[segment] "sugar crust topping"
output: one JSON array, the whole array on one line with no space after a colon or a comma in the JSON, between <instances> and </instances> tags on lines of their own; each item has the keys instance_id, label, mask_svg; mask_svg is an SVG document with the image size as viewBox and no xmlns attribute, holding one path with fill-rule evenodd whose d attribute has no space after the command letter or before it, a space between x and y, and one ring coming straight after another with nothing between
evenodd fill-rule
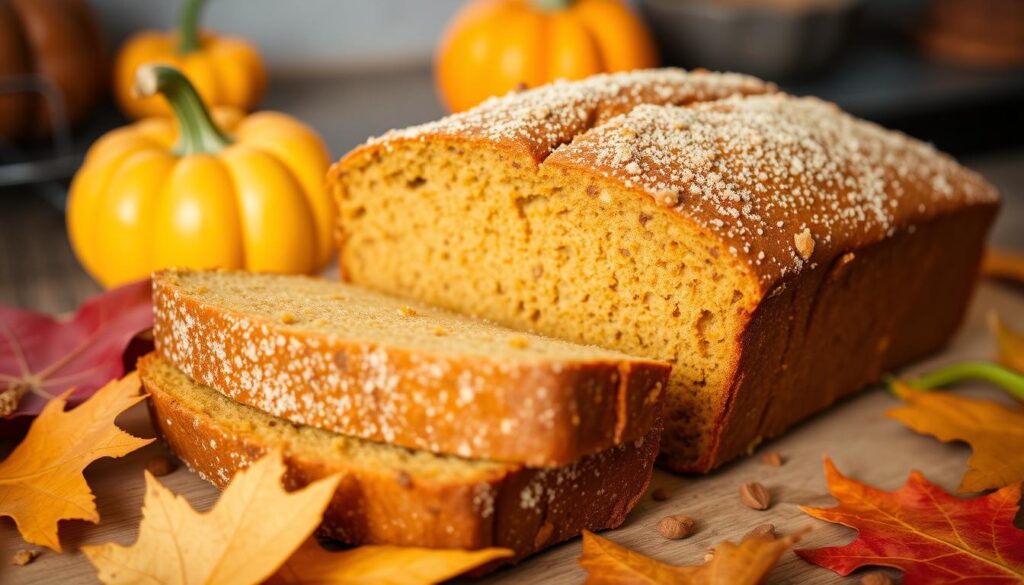
<instances>
[{"instance_id":1,"label":"sugar crust topping","mask_svg":"<svg viewBox=\"0 0 1024 585\"><path fill-rule=\"evenodd\" d=\"M966 204L995 201L998 195L984 180L927 144L848 115L833 104L813 98L796 98L782 93L727 99L684 107L641 105L584 135L552 155L547 162L594 169L597 173L646 192L657 201L718 234L729 246L731 254L748 258L765 280L773 280L845 251L845 247L886 238L916 221Z\"/></svg>"},{"instance_id":2,"label":"sugar crust topping","mask_svg":"<svg viewBox=\"0 0 1024 585\"><path fill-rule=\"evenodd\" d=\"M749 76L737 74L715 74L703 71L687 72L680 69L667 68L598 75L579 81L560 80L535 89L510 93L502 97L492 97L471 110L455 114L434 122L399 130L393 130L378 138L369 138L369 144L382 144L386 147L393 142L404 140L421 140L440 135L467 137L526 146L539 162L560 146L590 129L643 103L668 104L681 104L718 99L737 94L759 93L773 90L773 86Z\"/></svg>"},{"instance_id":3,"label":"sugar crust topping","mask_svg":"<svg viewBox=\"0 0 1024 585\"><path fill-rule=\"evenodd\" d=\"M371 138L367 146L388 149L405 140L424 141L439 137L488 141L525 149L541 166L568 166L594 173L641 191L720 237L732 255L744 259L765 284L813 267L850 249L893 235L903 227L912 234L915 222L966 204L994 202L999 196L987 182L929 145L841 112L835 105L812 98L797 98L776 92L774 86L748 76L664 69L597 75L577 82L559 81L543 87L490 99L473 109L437 121ZM808 237L815 243L813 254L808 254Z\"/></svg>"}]
</instances>

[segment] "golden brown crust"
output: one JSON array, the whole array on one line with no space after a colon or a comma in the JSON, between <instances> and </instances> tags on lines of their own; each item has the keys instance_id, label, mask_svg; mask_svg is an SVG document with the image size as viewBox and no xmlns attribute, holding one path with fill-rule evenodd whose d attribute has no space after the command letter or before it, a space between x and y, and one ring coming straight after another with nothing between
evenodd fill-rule
<instances>
[{"instance_id":1,"label":"golden brown crust","mask_svg":"<svg viewBox=\"0 0 1024 585\"><path fill-rule=\"evenodd\" d=\"M157 351L190 377L238 401L287 420L366 439L461 456L525 463L531 466L558 466L646 435L658 412L670 368L666 364L650 361L567 361L554 358L541 362L422 352L295 329L210 305L178 283L174 271L154 275L154 335Z\"/></svg>"},{"instance_id":2,"label":"golden brown crust","mask_svg":"<svg viewBox=\"0 0 1024 585\"><path fill-rule=\"evenodd\" d=\"M155 428L181 460L201 476L222 488L236 472L272 449L283 449L288 467L285 483L297 488L329 475L341 472L343 478L325 516L322 530L326 535L354 544L388 544L442 548L508 547L516 551L516 560L579 534L583 529L599 530L618 526L646 490L657 451L658 427L646 437L560 468L530 469L514 464L488 464L476 472L446 478L411 461L407 466L383 461L378 465L350 461L345 455L310 449L297 435L302 432L331 435L315 429L299 430L281 420L236 403L227 406L235 417L215 416L180 399L155 369L168 367L153 353L140 360L139 371L149 396L149 405ZM287 430L277 440L268 440L264 429L270 423ZM361 449L402 450L396 447L363 442ZM211 398L230 404L228 399L206 388ZM539 533L551 535L538 540Z\"/></svg>"},{"instance_id":3,"label":"golden brown crust","mask_svg":"<svg viewBox=\"0 0 1024 585\"><path fill-rule=\"evenodd\" d=\"M711 446L697 462L674 458L670 449L663 455L662 464L674 470L706 472L751 450L763 440L780 435L791 426L881 379L883 375L937 350L954 334L967 309L984 249L985 236L998 208L994 205L979 205L918 224L913 234L901 232L885 240L841 255L829 265L822 265L791 280L774 295L762 302L742 332L740 360L734 370L726 400L717 406Z\"/></svg>"}]
</instances>

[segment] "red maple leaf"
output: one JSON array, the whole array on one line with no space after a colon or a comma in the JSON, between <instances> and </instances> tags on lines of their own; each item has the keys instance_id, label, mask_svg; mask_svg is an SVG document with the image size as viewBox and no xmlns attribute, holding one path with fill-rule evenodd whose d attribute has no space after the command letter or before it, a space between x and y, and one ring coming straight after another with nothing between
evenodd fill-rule
<instances>
[{"instance_id":1,"label":"red maple leaf","mask_svg":"<svg viewBox=\"0 0 1024 585\"><path fill-rule=\"evenodd\" d=\"M124 371L122 356L135 335L152 327L151 284L148 279L114 289L93 297L83 303L71 319L62 319L41 313L0 305L0 414L10 417L37 414L49 399L72 387L78 388L71 403L80 402L109 381L122 375Z\"/></svg>"},{"instance_id":2,"label":"red maple leaf","mask_svg":"<svg viewBox=\"0 0 1024 585\"><path fill-rule=\"evenodd\" d=\"M1021 495L1021 485L1015 484L981 497L962 499L949 494L914 470L902 488L892 492L886 492L845 477L836 468L830 459L825 459L825 472L829 490L839 502L838 506L825 509L802 506L803 511L817 518L841 524L858 530L858 538L845 546L796 551L802 558L845 576L858 568L870 565L892 567L904 571L903 585L956 583L963 585L1018 584L1024 582L1024 532L1013 526Z\"/></svg>"}]
</instances>

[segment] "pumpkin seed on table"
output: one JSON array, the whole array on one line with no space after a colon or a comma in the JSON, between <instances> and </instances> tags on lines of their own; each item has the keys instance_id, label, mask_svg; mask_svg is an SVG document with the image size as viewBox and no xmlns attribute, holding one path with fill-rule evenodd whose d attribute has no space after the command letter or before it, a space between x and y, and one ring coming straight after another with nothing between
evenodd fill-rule
<instances>
[{"instance_id":1,"label":"pumpkin seed on table","mask_svg":"<svg viewBox=\"0 0 1024 585\"><path fill-rule=\"evenodd\" d=\"M763 485L758 482L748 482L741 485L739 492L741 502L749 508L760 511L767 510L771 505L771 499L769 491Z\"/></svg>"}]
</instances>

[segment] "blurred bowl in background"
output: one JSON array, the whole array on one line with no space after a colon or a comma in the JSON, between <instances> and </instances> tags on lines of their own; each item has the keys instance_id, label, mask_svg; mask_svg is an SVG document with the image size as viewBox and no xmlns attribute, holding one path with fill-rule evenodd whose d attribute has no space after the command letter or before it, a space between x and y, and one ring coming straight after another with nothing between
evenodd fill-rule
<instances>
[{"instance_id":1,"label":"blurred bowl in background","mask_svg":"<svg viewBox=\"0 0 1024 585\"><path fill-rule=\"evenodd\" d=\"M836 56L845 43L859 0L641 0L641 7L660 46L666 64L746 73L773 80L805 76L820 71Z\"/></svg>"},{"instance_id":2,"label":"blurred bowl in background","mask_svg":"<svg viewBox=\"0 0 1024 585\"><path fill-rule=\"evenodd\" d=\"M1024 67L1024 0L930 0L927 6L924 29L918 38L926 52L935 57L956 65L995 69Z\"/></svg>"}]
</instances>

